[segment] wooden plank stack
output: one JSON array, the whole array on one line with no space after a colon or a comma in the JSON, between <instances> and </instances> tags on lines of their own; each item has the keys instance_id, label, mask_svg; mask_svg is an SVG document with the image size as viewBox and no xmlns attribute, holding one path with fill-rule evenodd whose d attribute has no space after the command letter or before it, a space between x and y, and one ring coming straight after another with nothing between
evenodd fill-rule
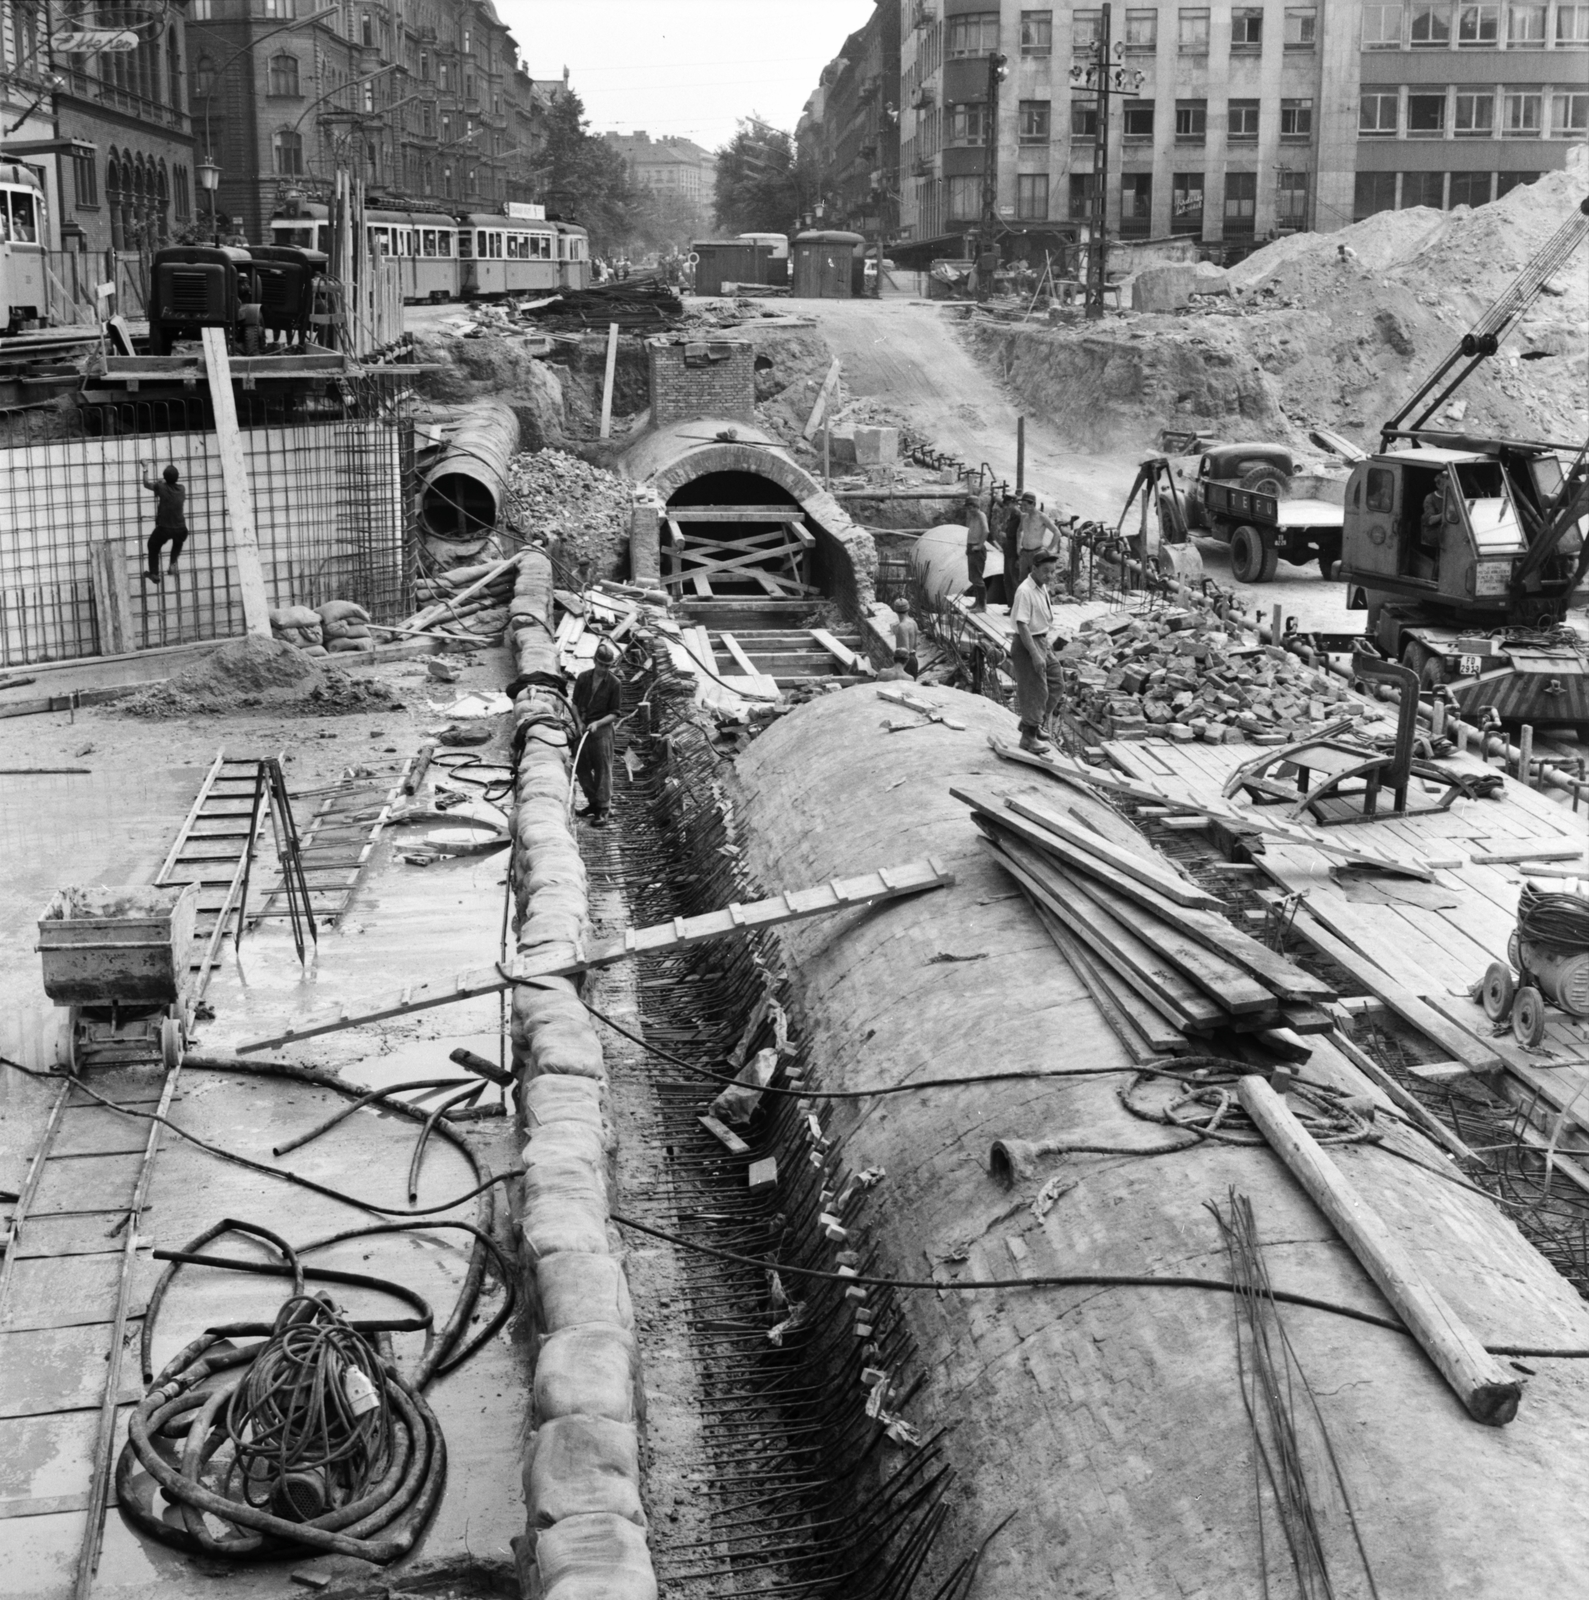
<instances>
[{"instance_id":1,"label":"wooden plank stack","mask_svg":"<svg viewBox=\"0 0 1589 1600\"><path fill-rule=\"evenodd\" d=\"M1125 1042L1141 1059L1169 1050L1208 1049L1210 1037L1225 1032L1254 1036L1257 1043L1287 1059L1305 1060L1309 1049L1299 1036L1330 1027L1322 1003L1334 997L1330 987L1233 926L1221 912L1221 901L1183 876L1125 821L1100 801L1066 795L1043 800L967 786L950 791L969 806L986 843L1031 901L1045 927Z\"/></svg>"}]
</instances>

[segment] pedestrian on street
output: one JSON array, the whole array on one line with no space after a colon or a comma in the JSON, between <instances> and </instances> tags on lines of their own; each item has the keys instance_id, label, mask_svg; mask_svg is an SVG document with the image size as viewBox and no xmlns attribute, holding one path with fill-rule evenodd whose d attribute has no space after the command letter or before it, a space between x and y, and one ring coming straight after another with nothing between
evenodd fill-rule
<instances>
[{"instance_id":1,"label":"pedestrian on street","mask_svg":"<svg viewBox=\"0 0 1589 1600\"><path fill-rule=\"evenodd\" d=\"M582 737L576 762L576 778L588 802L585 810L575 813L588 818L594 827L605 827L611 807L615 725L621 708L621 689L614 670L619 655L615 645L603 638L597 645L592 668L576 678L571 699L582 725Z\"/></svg>"},{"instance_id":2,"label":"pedestrian on street","mask_svg":"<svg viewBox=\"0 0 1589 1600\"><path fill-rule=\"evenodd\" d=\"M1019 585L1009 614L1018 634L1010 658L1015 682L1021 749L1034 754L1046 754L1051 748L1044 737L1049 717L1059 700L1062 688L1062 667L1049 641L1054 617L1048 588L1057 570L1057 552L1045 550L1036 552L1028 576Z\"/></svg>"},{"instance_id":3,"label":"pedestrian on street","mask_svg":"<svg viewBox=\"0 0 1589 1600\"><path fill-rule=\"evenodd\" d=\"M1060 532L1058 526L1038 507L1036 494L1029 490L1021 495L1018 543L1018 578L1023 584L1031 571L1037 554L1044 551L1050 552L1057 558L1059 551Z\"/></svg>"},{"instance_id":4,"label":"pedestrian on street","mask_svg":"<svg viewBox=\"0 0 1589 1600\"><path fill-rule=\"evenodd\" d=\"M967 537L966 552L969 590L972 598L972 610L986 611L986 589L984 576L989 530L988 518L977 499L967 501L966 514Z\"/></svg>"},{"instance_id":5,"label":"pedestrian on street","mask_svg":"<svg viewBox=\"0 0 1589 1600\"><path fill-rule=\"evenodd\" d=\"M898 597L893 603L896 619L893 629L894 657L896 664L902 665L914 679L919 674L919 662L917 653L919 638L919 627L910 613L909 605L904 597Z\"/></svg>"},{"instance_id":6,"label":"pedestrian on street","mask_svg":"<svg viewBox=\"0 0 1589 1600\"><path fill-rule=\"evenodd\" d=\"M189 533L185 518L185 489L181 486L179 470L173 465L166 466L159 481L153 477L154 461L140 462L143 469L143 486L155 494L157 505L155 525L147 543L147 567L142 576L145 582L160 585L159 552L168 542L171 546L167 571L175 575L178 558Z\"/></svg>"},{"instance_id":7,"label":"pedestrian on street","mask_svg":"<svg viewBox=\"0 0 1589 1600\"><path fill-rule=\"evenodd\" d=\"M1020 576L1018 570L1018 556L1021 509L1019 499L1007 489L1002 495L998 517L998 536L1003 557L1002 592L1005 606L1012 605Z\"/></svg>"}]
</instances>

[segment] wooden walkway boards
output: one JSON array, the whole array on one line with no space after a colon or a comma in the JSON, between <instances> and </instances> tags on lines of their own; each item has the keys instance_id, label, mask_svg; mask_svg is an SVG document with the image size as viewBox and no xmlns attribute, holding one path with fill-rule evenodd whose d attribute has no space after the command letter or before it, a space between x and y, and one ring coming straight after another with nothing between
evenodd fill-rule
<instances>
[{"instance_id":1,"label":"wooden walkway boards","mask_svg":"<svg viewBox=\"0 0 1589 1600\"><path fill-rule=\"evenodd\" d=\"M1589 1150L1589 1022L1550 1008L1545 1038L1537 1049L1524 1049L1508 1032L1499 1037L1470 991L1492 961L1504 961L1526 870L1515 862L1482 858L1526 854L1533 862L1548 856L1557 870L1570 870L1575 861L1589 878L1589 819L1508 777L1497 800L1459 800L1450 811L1324 831L1337 843L1345 835L1389 852L1404 849L1438 865L1431 884L1397 880L1383 874L1347 872L1316 849L1269 840L1257 862L1282 892L1303 896L1294 931L1328 955L1349 957L1372 993L1375 970L1389 980L1382 1000L1431 1037L1443 1053L1480 1071L1502 1067L1529 1102L1538 1099L1551 1114L1565 1111L1576 1152ZM1199 802L1213 801L1249 747L1145 741L1105 745L1111 760L1129 774ZM1459 770L1486 771L1472 756L1445 763Z\"/></svg>"}]
</instances>

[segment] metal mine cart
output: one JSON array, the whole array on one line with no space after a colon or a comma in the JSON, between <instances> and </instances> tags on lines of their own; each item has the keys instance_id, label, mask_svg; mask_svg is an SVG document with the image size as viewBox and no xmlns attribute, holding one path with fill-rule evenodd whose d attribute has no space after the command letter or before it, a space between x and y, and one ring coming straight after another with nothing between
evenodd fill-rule
<instances>
[{"instance_id":1,"label":"metal mine cart","mask_svg":"<svg viewBox=\"0 0 1589 1600\"><path fill-rule=\"evenodd\" d=\"M177 888L67 886L56 891L38 923L45 993L54 1001L70 1008L68 1062L73 1073L92 1066L159 1061L169 1070L179 1064L185 1044L186 1010L192 981L191 956L197 911L198 885Z\"/></svg>"}]
</instances>

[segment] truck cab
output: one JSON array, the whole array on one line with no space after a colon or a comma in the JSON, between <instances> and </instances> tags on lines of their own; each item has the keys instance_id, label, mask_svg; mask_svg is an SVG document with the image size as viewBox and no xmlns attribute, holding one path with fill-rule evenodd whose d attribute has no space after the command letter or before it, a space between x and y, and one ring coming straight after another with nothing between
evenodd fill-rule
<instances>
[{"instance_id":1,"label":"truck cab","mask_svg":"<svg viewBox=\"0 0 1589 1600\"><path fill-rule=\"evenodd\" d=\"M1513 593L1518 562L1529 553L1528 527L1561 486L1561 465L1555 453L1516 445L1464 448L1419 444L1411 449L1377 454L1355 465L1346 492L1342 568L1350 608L1368 610L1368 632L1375 633L1387 604L1400 611L1408 604L1433 617L1460 612L1470 625L1478 620L1545 628L1560 620L1569 597L1560 591L1575 565L1582 542L1582 529L1568 529L1539 575L1540 583L1527 594Z\"/></svg>"}]
</instances>

